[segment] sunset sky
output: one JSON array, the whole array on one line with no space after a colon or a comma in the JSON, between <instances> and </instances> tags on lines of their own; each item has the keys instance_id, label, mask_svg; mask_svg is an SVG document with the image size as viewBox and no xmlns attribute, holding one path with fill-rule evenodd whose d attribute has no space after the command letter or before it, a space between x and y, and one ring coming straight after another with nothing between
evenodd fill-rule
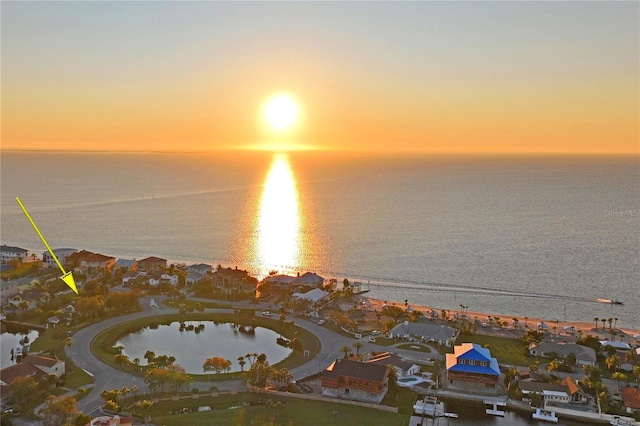
<instances>
[{"instance_id":1,"label":"sunset sky","mask_svg":"<svg viewBox=\"0 0 640 426\"><path fill-rule=\"evenodd\" d=\"M148 2L1 2L2 93L1 149L165 151L196 151L284 144L299 147L436 152L518 152L639 153L640 59L640 2L273 2ZM298 122L292 128L280 131L266 126L262 112L267 98L282 91L293 95L299 105Z\"/></svg>"}]
</instances>

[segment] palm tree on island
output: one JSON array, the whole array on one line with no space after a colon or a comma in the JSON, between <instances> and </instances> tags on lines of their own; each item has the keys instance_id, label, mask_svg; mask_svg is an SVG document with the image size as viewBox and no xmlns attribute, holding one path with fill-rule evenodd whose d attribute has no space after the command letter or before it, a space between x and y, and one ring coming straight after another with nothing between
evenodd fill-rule
<instances>
[{"instance_id":1,"label":"palm tree on island","mask_svg":"<svg viewBox=\"0 0 640 426\"><path fill-rule=\"evenodd\" d=\"M596 327L595 328L597 332L598 329L598 325L599 319L598 317L594 317L594 319L593 319L595 323Z\"/></svg>"}]
</instances>

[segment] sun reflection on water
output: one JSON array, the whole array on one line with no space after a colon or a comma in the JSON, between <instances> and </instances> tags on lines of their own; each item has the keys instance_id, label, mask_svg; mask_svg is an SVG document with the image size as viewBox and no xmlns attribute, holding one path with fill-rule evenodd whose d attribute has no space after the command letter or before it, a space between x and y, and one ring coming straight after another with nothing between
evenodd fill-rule
<instances>
[{"instance_id":1,"label":"sun reflection on water","mask_svg":"<svg viewBox=\"0 0 640 426\"><path fill-rule=\"evenodd\" d=\"M275 154L264 184L258 213L257 236L255 243L255 262L259 275L264 276L272 270L276 270L282 273L290 272L299 265L301 257L301 244L300 237L301 219L295 178L287 154Z\"/></svg>"}]
</instances>

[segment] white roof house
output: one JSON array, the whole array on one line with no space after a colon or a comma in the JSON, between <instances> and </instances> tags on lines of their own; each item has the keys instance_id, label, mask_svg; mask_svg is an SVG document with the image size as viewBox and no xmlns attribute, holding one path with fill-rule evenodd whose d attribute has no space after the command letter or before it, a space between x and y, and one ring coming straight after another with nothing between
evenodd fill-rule
<instances>
[{"instance_id":1,"label":"white roof house","mask_svg":"<svg viewBox=\"0 0 640 426\"><path fill-rule=\"evenodd\" d=\"M312 303L316 303L326 298L330 294L318 288L316 288L304 293L294 293L292 296L296 298L305 299L311 301Z\"/></svg>"}]
</instances>

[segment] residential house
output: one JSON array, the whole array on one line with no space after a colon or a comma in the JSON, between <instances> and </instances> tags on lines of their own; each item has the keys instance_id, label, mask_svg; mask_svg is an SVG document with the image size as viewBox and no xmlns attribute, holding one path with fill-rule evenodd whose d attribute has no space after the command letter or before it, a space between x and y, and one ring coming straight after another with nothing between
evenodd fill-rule
<instances>
[{"instance_id":1,"label":"residential house","mask_svg":"<svg viewBox=\"0 0 640 426\"><path fill-rule=\"evenodd\" d=\"M80 265L85 268L90 268L104 270L111 270L117 260L113 257L95 253L93 253L81 259Z\"/></svg>"},{"instance_id":2,"label":"residential house","mask_svg":"<svg viewBox=\"0 0 640 426\"><path fill-rule=\"evenodd\" d=\"M302 275L298 273L297 276L281 275L273 275L266 278L265 282L269 284L273 287L282 289L291 292L303 289L304 288L319 288L323 286L325 281L323 277L311 272L307 272Z\"/></svg>"},{"instance_id":3,"label":"residential house","mask_svg":"<svg viewBox=\"0 0 640 426\"><path fill-rule=\"evenodd\" d=\"M415 322L404 321L391 329L389 335L392 337L407 339L415 338L427 342L432 342L441 345L451 346L457 337L459 331L444 325L439 325L425 319Z\"/></svg>"},{"instance_id":4,"label":"residential house","mask_svg":"<svg viewBox=\"0 0 640 426\"><path fill-rule=\"evenodd\" d=\"M138 261L137 271L152 272L158 270L163 270L167 268L167 260L162 258L154 257L148 257Z\"/></svg>"},{"instance_id":5,"label":"residential house","mask_svg":"<svg viewBox=\"0 0 640 426\"><path fill-rule=\"evenodd\" d=\"M308 300L314 304L327 300L330 294L318 288L315 288L305 293L294 293L291 297Z\"/></svg>"},{"instance_id":6,"label":"residential house","mask_svg":"<svg viewBox=\"0 0 640 426\"><path fill-rule=\"evenodd\" d=\"M494 393L498 392L498 387L500 372L497 360L491 356L489 349L484 348L477 344L471 343L464 343L454 347L454 354L446 354L446 366L448 383L449 387Z\"/></svg>"},{"instance_id":7,"label":"residential house","mask_svg":"<svg viewBox=\"0 0 640 426\"><path fill-rule=\"evenodd\" d=\"M36 355L29 355L22 358L21 362L10 366L0 370L0 403L3 407L7 403L11 396L11 392L9 386L17 377L31 377L37 382L43 377L49 374L54 374L58 377L62 376L65 372L65 365L64 361Z\"/></svg>"},{"instance_id":8,"label":"residential house","mask_svg":"<svg viewBox=\"0 0 640 426\"><path fill-rule=\"evenodd\" d=\"M1 245L0 248L0 263L5 264L12 262L10 261L18 260L22 262L26 262L28 255L28 250L13 246Z\"/></svg>"},{"instance_id":9,"label":"residential house","mask_svg":"<svg viewBox=\"0 0 640 426\"><path fill-rule=\"evenodd\" d=\"M109 416L101 416L95 418L88 423L84 426L133 426L133 417L129 416L123 417L118 416L120 415L114 415L113 417Z\"/></svg>"},{"instance_id":10,"label":"residential house","mask_svg":"<svg viewBox=\"0 0 640 426\"><path fill-rule=\"evenodd\" d=\"M561 383L561 384L567 387L567 392L569 395L571 403L578 403L582 404L588 402L589 398L585 391L582 388L571 376L566 376Z\"/></svg>"},{"instance_id":11,"label":"residential house","mask_svg":"<svg viewBox=\"0 0 640 426\"><path fill-rule=\"evenodd\" d=\"M596 364L596 353L594 349L589 347L584 346L573 343L561 342L563 343L543 342L537 345L532 343L529 347L529 351L530 355L550 358L557 357L562 360L566 358L571 352L576 356L576 364L580 366L584 365L595 366Z\"/></svg>"},{"instance_id":12,"label":"residential house","mask_svg":"<svg viewBox=\"0 0 640 426\"><path fill-rule=\"evenodd\" d=\"M235 269L229 268L221 268L214 272L213 277L213 286L217 289L223 291L227 294L236 293L246 293L255 294L258 283L257 279L249 275L248 271L238 269L236 265Z\"/></svg>"},{"instance_id":13,"label":"residential house","mask_svg":"<svg viewBox=\"0 0 640 426\"><path fill-rule=\"evenodd\" d=\"M22 359L22 363L26 363L31 365L37 368L42 371L46 374L54 374L59 378L65 374L65 363L64 361L48 357L37 355L32 355L30 354Z\"/></svg>"},{"instance_id":14,"label":"residential house","mask_svg":"<svg viewBox=\"0 0 640 426\"><path fill-rule=\"evenodd\" d=\"M600 343L603 349L607 346L611 346L615 348L617 350L630 350L632 349L630 345L624 342L618 341L614 341L602 340L604 341L600 341Z\"/></svg>"},{"instance_id":15,"label":"residential house","mask_svg":"<svg viewBox=\"0 0 640 426\"><path fill-rule=\"evenodd\" d=\"M72 248L60 248L58 249L54 249L53 252L60 263L63 265L67 264L67 259L72 255L78 251ZM48 251L44 251L42 256L43 262L52 267L57 267L57 264L55 260Z\"/></svg>"},{"instance_id":16,"label":"residential house","mask_svg":"<svg viewBox=\"0 0 640 426\"><path fill-rule=\"evenodd\" d=\"M3 306L7 305L14 297L20 294L20 292L18 288L18 284L14 281L8 281L0 280L0 305Z\"/></svg>"},{"instance_id":17,"label":"residential house","mask_svg":"<svg viewBox=\"0 0 640 426\"><path fill-rule=\"evenodd\" d=\"M202 263L198 264L191 265L186 269L189 271L194 271L204 275L213 271L213 269L211 265L210 265Z\"/></svg>"},{"instance_id":18,"label":"residential house","mask_svg":"<svg viewBox=\"0 0 640 426\"><path fill-rule=\"evenodd\" d=\"M640 412L640 389L633 387L627 387L629 386L620 388L620 392L622 396L622 402L624 406L627 413L632 414Z\"/></svg>"},{"instance_id":19,"label":"residential house","mask_svg":"<svg viewBox=\"0 0 640 426\"><path fill-rule=\"evenodd\" d=\"M122 277L122 283L123 285L127 285L132 284L142 277L147 277L147 275L145 272L135 271L127 271Z\"/></svg>"},{"instance_id":20,"label":"residential house","mask_svg":"<svg viewBox=\"0 0 640 426\"><path fill-rule=\"evenodd\" d=\"M388 383L391 370L388 366L343 359L339 359L334 362L325 370L320 375L322 387L322 394L329 397L361 401L361 402L380 403L388 391Z\"/></svg>"},{"instance_id":21,"label":"residential house","mask_svg":"<svg viewBox=\"0 0 640 426\"><path fill-rule=\"evenodd\" d=\"M137 261L134 259L119 259L115 262L114 269L115 270L124 269L128 271L135 271L137 267Z\"/></svg>"},{"instance_id":22,"label":"residential house","mask_svg":"<svg viewBox=\"0 0 640 426\"><path fill-rule=\"evenodd\" d=\"M632 351L617 351L616 356L619 362L618 369L627 372L632 372L634 367L640 364L640 357Z\"/></svg>"},{"instance_id":23,"label":"residential house","mask_svg":"<svg viewBox=\"0 0 640 426\"><path fill-rule=\"evenodd\" d=\"M192 270L188 270L187 273L185 280L186 285L191 285L199 283L205 280L206 276L206 275L198 271Z\"/></svg>"},{"instance_id":24,"label":"residential house","mask_svg":"<svg viewBox=\"0 0 640 426\"><path fill-rule=\"evenodd\" d=\"M150 276L148 281L149 285L156 287L162 284L169 284L174 286L178 286L178 275L170 275L166 273L162 273L161 271L154 271Z\"/></svg>"},{"instance_id":25,"label":"residential house","mask_svg":"<svg viewBox=\"0 0 640 426\"><path fill-rule=\"evenodd\" d=\"M373 364L377 364L389 366L392 365L398 378L420 374L420 366L412 362L406 360L398 355L387 352L383 352L369 357L366 362Z\"/></svg>"}]
</instances>

